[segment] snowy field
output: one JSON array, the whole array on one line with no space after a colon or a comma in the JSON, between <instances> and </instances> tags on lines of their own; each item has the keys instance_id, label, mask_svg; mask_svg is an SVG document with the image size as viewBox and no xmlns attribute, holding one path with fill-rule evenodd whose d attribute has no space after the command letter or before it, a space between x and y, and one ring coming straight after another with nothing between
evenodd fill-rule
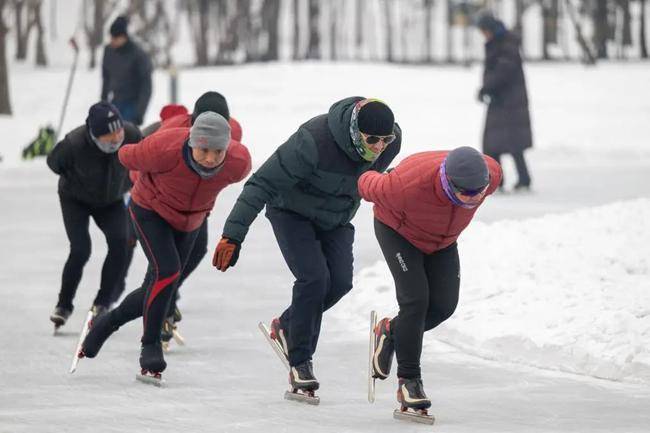
<instances>
[{"instance_id":1,"label":"snowy field","mask_svg":"<svg viewBox=\"0 0 650 433\"><path fill-rule=\"evenodd\" d=\"M527 68L536 147L528 153L535 191L529 195L501 195L490 198L459 242L462 271L461 299L456 315L440 328L426 335L422 374L437 420L433 430L444 432L577 432L592 431L647 432L650 424L650 230L650 150L648 146L650 109L649 64L608 64L591 70L575 65L532 65ZM291 277L279 253L268 222L262 216L253 224L236 268L222 275L204 261L183 288L181 329L189 344L168 354L167 389L155 389L135 382L141 324L130 323L110 340L96 360L83 360L74 376L66 373L85 311L96 293L105 246L100 232L92 226L93 252L77 294L75 313L59 338L52 337L48 316L55 303L67 246L56 193L56 179L41 160L22 163L19 152L42 124L57 122L67 70L38 71L19 65L11 69L13 118L0 118L2 136L0 174L0 314L5 324L0 339L0 433L29 432L219 431L320 432L423 431L432 427L393 422L395 378L379 384L376 404L365 402L366 324L369 309L392 315L396 307L390 278L373 234L371 206L363 204L356 218L355 288L325 319L314 368L322 386L320 407L306 407L281 400L287 375L256 329L257 322L277 315L289 300ZM206 89L221 90L229 99L232 114L240 120L256 167L303 121L326 110L335 99L355 94L381 97L391 105L404 132L403 157L417 151L479 145L485 108L474 100L480 69L304 63L183 71L180 84L182 101L189 105ZM79 70L64 130L83 124L87 108L99 94L99 73ZM211 245L215 244L225 217L242 186L236 186L221 194L210 220ZM167 97L167 76L158 71L147 121L153 121ZM129 275L129 288L138 287L144 273L145 259L139 250ZM512 161L505 160L506 184L514 184Z\"/></svg>"}]
</instances>

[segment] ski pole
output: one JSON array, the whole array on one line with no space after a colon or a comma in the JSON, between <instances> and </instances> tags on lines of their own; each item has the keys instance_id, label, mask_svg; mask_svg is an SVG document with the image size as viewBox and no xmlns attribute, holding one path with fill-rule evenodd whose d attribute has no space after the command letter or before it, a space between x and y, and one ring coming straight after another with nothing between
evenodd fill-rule
<instances>
[{"instance_id":1,"label":"ski pole","mask_svg":"<svg viewBox=\"0 0 650 433\"><path fill-rule=\"evenodd\" d=\"M57 143L63 124L67 108L69 98L77 66L79 54L79 47L74 37L74 36L70 38L69 42L74 51L74 57L67 85L60 117L57 129L56 128L54 143Z\"/></svg>"}]
</instances>

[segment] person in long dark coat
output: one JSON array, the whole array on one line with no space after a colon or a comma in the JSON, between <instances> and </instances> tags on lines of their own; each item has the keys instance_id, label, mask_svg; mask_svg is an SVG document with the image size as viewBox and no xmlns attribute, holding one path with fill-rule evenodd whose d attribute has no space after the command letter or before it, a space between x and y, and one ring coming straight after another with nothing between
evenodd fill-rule
<instances>
[{"instance_id":1,"label":"person in long dark coat","mask_svg":"<svg viewBox=\"0 0 650 433\"><path fill-rule=\"evenodd\" d=\"M504 24L490 14L482 14L477 21L477 26L486 39L485 48L485 60L482 86L478 94L479 101L486 103L488 107L483 138L483 152L500 163L502 154L512 154L518 174L518 179L514 190L530 190L531 180L523 151L533 146L526 85L520 53L520 38L505 28Z\"/></svg>"}]
</instances>

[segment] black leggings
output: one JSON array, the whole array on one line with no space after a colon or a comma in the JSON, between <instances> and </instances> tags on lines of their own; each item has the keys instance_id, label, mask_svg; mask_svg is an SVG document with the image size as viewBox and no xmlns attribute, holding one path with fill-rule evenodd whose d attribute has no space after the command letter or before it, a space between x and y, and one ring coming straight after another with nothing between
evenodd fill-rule
<instances>
[{"instance_id":1,"label":"black leggings","mask_svg":"<svg viewBox=\"0 0 650 433\"><path fill-rule=\"evenodd\" d=\"M518 177L517 185L522 186L530 186L531 180L529 172L525 158L523 150L516 150L518 151L511 152L515 165ZM502 153L486 153L500 164L501 164L501 159ZM503 186L504 180L503 175L500 186Z\"/></svg>"},{"instance_id":2,"label":"black leggings","mask_svg":"<svg viewBox=\"0 0 650 433\"><path fill-rule=\"evenodd\" d=\"M395 281L397 299L399 306L399 313L391 322L391 330L394 341L398 368L397 375L401 378L420 378L420 360L422 349L423 333L436 327L452 315L458 303L460 280L460 270L458 253L456 243L431 254L424 254L393 229L375 219L375 232L384 256Z\"/></svg>"},{"instance_id":3,"label":"black leggings","mask_svg":"<svg viewBox=\"0 0 650 433\"><path fill-rule=\"evenodd\" d=\"M188 232L182 232L174 229L164 219L154 212L143 208L132 202L129 209L140 243L149 262L148 268L143 286L129 294L111 313L111 320L116 327L143 315L143 322L144 332L141 340L143 345L150 344L160 341L160 337L162 324L178 287L180 276L190 253L199 230Z\"/></svg>"},{"instance_id":4,"label":"black leggings","mask_svg":"<svg viewBox=\"0 0 650 433\"><path fill-rule=\"evenodd\" d=\"M60 201L65 228L70 245L70 251L63 270L61 288L57 306L73 310L73 301L83 273L83 269L91 254L91 240L89 232L89 220L91 216L105 237L108 246L108 250L102 269L100 287L93 304L109 306L112 293L122 277L127 253L127 216L125 207L121 200L107 206L99 207L93 207L73 199L66 197L60 196Z\"/></svg>"}]
</instances>

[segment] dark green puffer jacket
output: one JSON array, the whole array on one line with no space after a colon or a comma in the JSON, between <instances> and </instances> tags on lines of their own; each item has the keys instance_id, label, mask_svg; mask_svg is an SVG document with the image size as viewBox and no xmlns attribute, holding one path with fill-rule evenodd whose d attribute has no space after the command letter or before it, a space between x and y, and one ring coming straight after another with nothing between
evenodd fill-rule
<instances>
[{"instance_id":1,"label":"dark green puffer jacket","mask_svg":"<svg viewBox=\"0 0 650 433\"><path fill-rule=\"evenodd\" d=\"M251 177L246 183L224 226L223 236L243 242L250 225L265 205L294 212L309 219L319 230L330 230L344 225L350 222L358 209L360 201L357 188L357 181L361 174L369 170L384 171L399 152L401 145L401 129L395 124L396 138L373 163L363 160L354 148L350 134L350 119L355 103L364 97L350 97L334 103L328 113L313 118L305 123L283 144L273 154Z\"/></svg>"}]
</instances>

